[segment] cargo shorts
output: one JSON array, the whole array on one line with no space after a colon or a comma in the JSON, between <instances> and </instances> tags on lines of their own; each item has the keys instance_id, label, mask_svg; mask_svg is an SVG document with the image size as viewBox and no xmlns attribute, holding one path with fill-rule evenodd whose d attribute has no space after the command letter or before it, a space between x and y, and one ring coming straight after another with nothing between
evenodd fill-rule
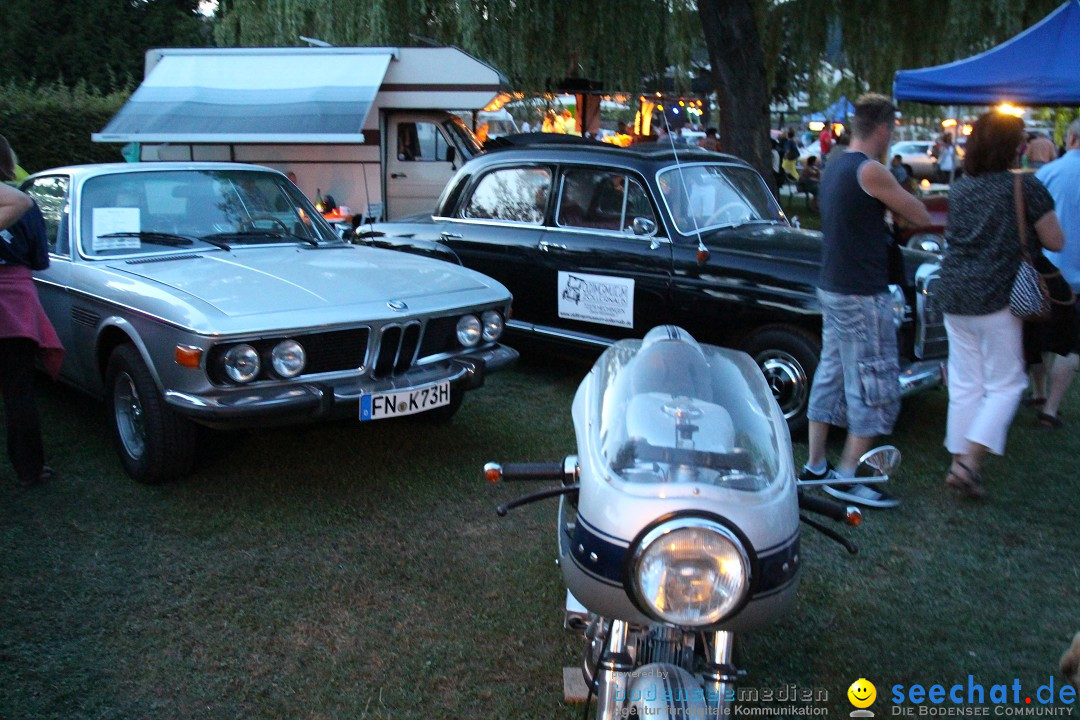
<instances>
[{"instance_id":1,"label":"cargo shorts","mask_svg":"<svg viewBox=\"0 0 1080 720\"><path fill-rule=\"evenodd\" d=\"M891 293L864 296L837 294L818 289L818 294L823 316L822 345L821 357L812 384L807 415L810 420L845 427L855 436L868 437L891 434L900 406L899 362Z\"/></svg>"}]
</instances>

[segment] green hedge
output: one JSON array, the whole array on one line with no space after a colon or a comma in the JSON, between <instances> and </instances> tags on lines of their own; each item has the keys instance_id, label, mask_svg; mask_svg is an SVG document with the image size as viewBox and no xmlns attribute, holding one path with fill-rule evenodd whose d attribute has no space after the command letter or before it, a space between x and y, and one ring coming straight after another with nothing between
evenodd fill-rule
<instances>
[{"instance_id":1,"label":"green hedge","mask_svg":"<svg viewBox=\"0 0 1080 720\"><path fill-rule=\"evenodd\" d=\"M80 84L70 89L58 84L43 86L11 82L0 87L0 133L6 137L18 156L20 165L30 173L58 166L72 164L123 161L119 145L91 142L91 133L100 132L130 96L130 89L105 94Z\"/></svg>"}]
</instances>

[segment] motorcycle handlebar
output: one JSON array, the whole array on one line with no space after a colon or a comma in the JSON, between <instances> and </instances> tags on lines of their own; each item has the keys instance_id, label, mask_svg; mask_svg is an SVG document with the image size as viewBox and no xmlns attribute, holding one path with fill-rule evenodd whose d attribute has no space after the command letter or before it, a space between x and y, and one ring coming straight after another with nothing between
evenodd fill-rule
<instances>
[{"instance_id":1,"label":"motorcycle handlebar","mask_svg":"<svg viewBox=\"0 0 1080 720\"><path fill-rule=\"evenodd\" d=\"M798 503L800 508L829 518L835 521L857 526L861 521L861 511L853 506L848 506L826 499L808 495L800 491L798 495Z\"/></svg>"},{"instance_id":2,"label":"motorcycle handlebar","mask_svg":"<svg viewBox=\"0 0 1080 720\"><path fill-rule=\"evenodd\" d=\"M564 462L547 462L543 463L508 463L500 465L491 462L485 466L485 475L491 482L504 481L529 481L560 480L564 479Z\"/></svg>"}]
</instances>

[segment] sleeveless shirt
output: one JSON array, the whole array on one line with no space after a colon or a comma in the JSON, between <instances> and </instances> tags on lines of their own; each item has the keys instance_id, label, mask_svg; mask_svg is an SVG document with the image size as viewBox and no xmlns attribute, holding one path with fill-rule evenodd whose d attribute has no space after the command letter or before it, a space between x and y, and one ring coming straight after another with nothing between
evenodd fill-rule
<instances>
[{"instance_id":1,"label":"sleeveless shirt","mask_svg":"<svg viewBox=\"0 0 1080 720\"><path fill-rule=\"evenodd\" d=\"M858 169L870 159L862 152L849 151L828 162L821 180L819 195L823 227L822 261L818 287L829 292L850 295L873 295L889 291L888 252L892 239L884 220L886 206L881 201L865 192L858 181Z\"/></svg>"}]
</instances>

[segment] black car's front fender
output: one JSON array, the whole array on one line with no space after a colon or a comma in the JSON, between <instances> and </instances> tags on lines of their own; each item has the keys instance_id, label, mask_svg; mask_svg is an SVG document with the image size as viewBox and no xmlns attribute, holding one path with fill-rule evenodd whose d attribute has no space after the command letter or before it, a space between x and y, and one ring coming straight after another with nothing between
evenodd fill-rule
<instances>
[{"instance_id":1,"label":"black car's front fender","mask_svg":"<svg viewBox=\"0 0 1080 720\"><path fill-rule=\"evenodd\" d=\"M411 253L459 265L463 265L457 254L448 246L440 242L416 237L412 234L391 235L377 229L359 229L352 239L352 243L373 247Z\"/></svg>"}]
</instances>

